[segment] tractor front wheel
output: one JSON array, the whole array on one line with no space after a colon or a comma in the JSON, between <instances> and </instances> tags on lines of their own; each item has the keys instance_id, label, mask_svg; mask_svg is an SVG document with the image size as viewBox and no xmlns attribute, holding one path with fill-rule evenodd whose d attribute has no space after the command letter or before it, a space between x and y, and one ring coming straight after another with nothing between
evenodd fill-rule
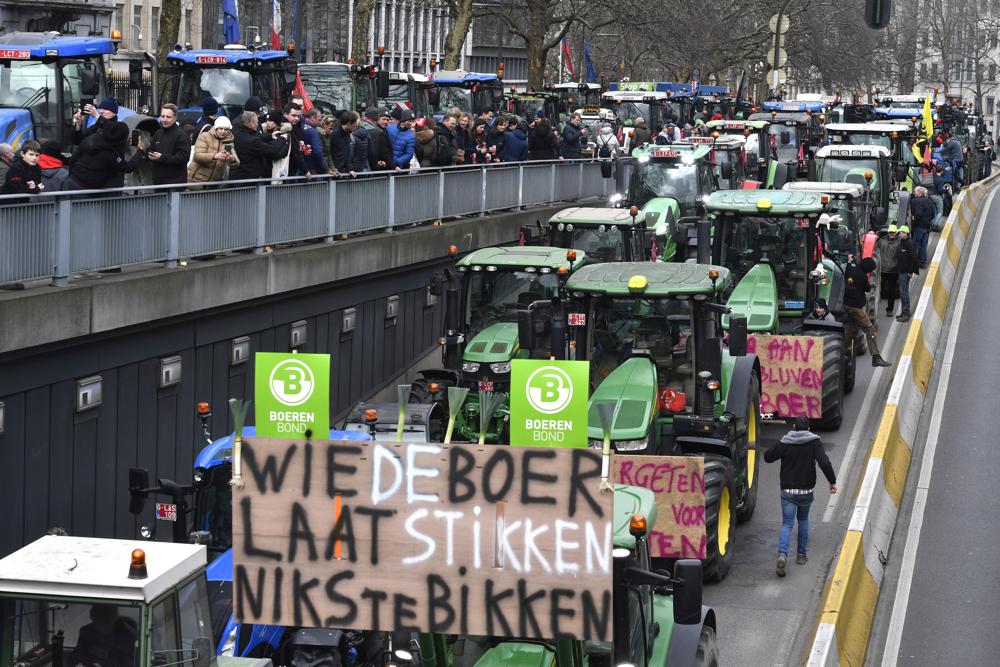
<instances>
[{"instance_id":1,"label":"tractor front wheel","mask_svg":"<svg viewBox=\"0 0 1000 667\"><path fill-rule=\"evenodd\" d=\"M716 633L714 629L706 625L702 627L697 648L697 652L694 664L697 667L719 667L719 652Z\"/></svg>"},{"instance_id":2,"label":"tractor front wheel","mask_svg":"<svg viewBox=\"0 0 1000 667\"><path fill-rule=\"evenodd\" d=\"M726 457L707 455L704 459L705 512L706 522L706 553L703 570L705 581L720 581L725 578L731 566L735 544L736 504L736 492L731 461Z\"/></svg>"},{"instance_id":3,"label":"tractor front wheel","mask_svg":"<svg viewBox=\"0 0 1000 667\"><path fill-rule=\"evenodd\" d=\"M758 382L755 377L751 384L750 400L748 402L748 409L746 431L740 443L738 454L743 460L743 474L746 486L743 497L744 501L737 513L737 519L739 523L744 523L750 520L754 512L758 494L758 486L760 462L758 457L759 451L757 446L760 424L760 404Z\"/></svg>"},{"instance_id":4,"label":"tractor front wheel","mask_svg":"<svg viewBox=\"0 0 1000 667\"><path fill-rule=\"evenodd\" d=\"M821 413L820 419L811 419L811 426L818 430L835 430L839 428L843 419L844 373L844 336L839 332L827 332L822 335L824 347L823 356Z\"/></svg>"}]
</instances>

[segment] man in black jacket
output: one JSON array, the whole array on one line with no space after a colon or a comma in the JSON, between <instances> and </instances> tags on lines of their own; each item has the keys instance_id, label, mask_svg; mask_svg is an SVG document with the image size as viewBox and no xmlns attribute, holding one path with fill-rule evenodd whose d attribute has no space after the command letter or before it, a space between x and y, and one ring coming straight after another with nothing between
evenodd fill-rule
<instances>
[{"instance_id":1,"label":"man in black jacket","mask_svg":"<svg viewBox=\"0 0 1000 667\"><path fill-rule=\"evenodd\" d=\"M147 156L152 163L152 181L154 185L177 184L187 184L187 165L190 159L191 144L188 135L177 123L177 106L169 103L161 106L160 127L153 135Z\"/></svg>"},{"instance_id":2,"label":"man in black jacket","mask_svg":"<svg viewBox=\"0 0 1000 667\"><path fill-rule=\"evenodd\" d=\"M79 145L88 137L117 122L118 105L116 100L112 97L107 97L97 106L86 104L81 111L77 111L73 116L74 130L73 144ZM91 126L85 128L85 115L89 115L96 120Z\"/></svg>"},{"instance_id":3,"label":"man in black jacket","mask_svg":"<svg viewBox=\"0 0 1000 667\"><path fill-rule=\"evenodd\" d=\"M128 126L123 122L117 121L107 125L100 131L89 135L66 162L69 166L69 176L64 189L70 190L119 188L124 186L124 174L134 170L136 159L142 156L138 152L130 159L126 157L126 146L130 133Z\"/></svg>"},{"instance_id":4,"label":"man in black jacket","mask_svg":"<svg viewBox=\"0 0 1000 667\"><path fill-rule=\"evenodd\" d=\"M268 134L262 134L258 131L259 117L255 111L244 111L238 118L234 130L234 143L235 151L241 162L230 170L229 180L259 179L271 177L274 162L288 154L289 146L288 141L276 130Z\"/></svg>"},{"instance_id":5,"label":"man in black jacket","mask_svg":"<svg viewBox=\"0 0 1000 667\"><path fill-rule=\"evenodd\" d=\"M868 280L868 275L875 271L877 266L873 258L864 258L859 265L851 254L848 259L848 263L845 272L845 286L844 303L847 316L846 337L847 342L855 341L859 329L865 333L869 350L872 356L872 367L887 367L891 365L880 356L878 344L876 338L876 330L867 313L867 294L872 288Z\"/></svg>"},{"instance_id":6,"label":"man in black jacket","mask_svg":"<svg viewBox=\"0 0 1000 667\"><path fill-rule=\"evenodd\" d=\"M929 237L933 221L936 217L936 207L928 195L927 189L921 186L917 186L910 201L910 211L914 226L912 239L917 249L920 268L926 268L928 259L927 254Z\"/></svg>"},{"instance_id":7,"label":"man in black jacket","mask_svg":"<svg viewBox=\"0 0 1000 667\"><path fill-rule=\"evenodd\" d=\"M387 132L384 128L388 125L389 115L387 111L375 109L369 109L365 114L362 120L362 125L368 134L369 144L369 166L371 171L379 171L392 170L396 168L393 156L393 148Z\"/></svg>"},{"instance_id":8,"label":"man in black jacket","mask_svg":"<svg viewBox=\"0 0 1000 667\"><path fill-rule=\"evenodd\" d=\"M900 241L897 252L897 266L901 306L901 314L895 318L900 322L906 322L911 318L910 305L910 283L912 276L918 273L919 267L918 249L910 235L910 228L902 225L899 229Z\"/></svg>"},{"instance_id":9,"label":"man in black jacket","mask_svg":"<svg viewBox=\"0 0 1000 667\"><path fill-rule=\"evenodd\" d=\"M561 140L560 153L561 157L565 159L577 159L581 158L582 152L582 148L586 145L585 130L580 127L581 118L579 114L574 113L564 127Z\"/></svg>"},{"instance_id":10,"label":"man in black jacket","mask_svg":"<svg viewBox=\"0 0 1000 667\"><path fill-rule=\"evenodd\" d=\"M764 460L768 462L781 461L780 476L782 514L783 518L779 541L776 575L784 578L793 524L798 521L797 548L797 564L805 564L807 560L809 526L808 521L809 510L814 498L814 488L817 480L816 465L821 469L829 483L830 494L835 494L838 490L835 472L818 436L809 431L809 420L805 416L795 419L795 426L777 444L764 453Z\"/></svg>"}]
</instances>

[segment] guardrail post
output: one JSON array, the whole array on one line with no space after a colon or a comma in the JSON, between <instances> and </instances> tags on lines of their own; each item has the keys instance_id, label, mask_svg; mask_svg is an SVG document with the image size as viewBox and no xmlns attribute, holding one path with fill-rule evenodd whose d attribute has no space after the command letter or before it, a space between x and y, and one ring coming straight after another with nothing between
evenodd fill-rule
<instances>
[{"instance_id":1,"label":"guardrail post","mask_svg":"<svg viewBox=\"0 0 1000 667\"><path fill-rule=\"evenodd\" d=\"M439 222L443 220L444 216L445 174L443 169L439 169L438 174L438 220Z\"/></svg>"},{"instance_id":2,"label":"guardrail post","mask_svg":"<svg viewBox=\"0 0 1000 667\"><path fill-rule=\"evenodd\" d=\"M254 254L262 254L266 243L266 186L257 186L257 229L255 237Z\"/></svg>"},{"instance_id":3,"label":"guardrail post","mask_svg":"<svg viewBox=\"0 0 1000 667\"><path fill-rule=\"evenodd\" d=\"M578 193L579 191L578 199L583 199L583 185L584 167L584 163L580 161L579 165L578 180Z\"/></svg>"},{"instance_id":4,"label":"guardrail post","mask_svg":"<svg viewBox=\"0 0 1000 667\"><path fill-rule=\"evenodd\" d=\"M552 163L550 166L550 184L549 193L550 191L549 203L553 203L555 200L556 178L556 164Z\"/></svg>"},{"instance_id":5,"label":"guardrail post","mask_svg":"<svg viewBox=\"0 0 1000 667\"><path fill-rule=\"evenodd\" d=\"M388 227L386 228L386 232L392 232L396 222L395 199L395 192L396 180L395 176L391 175L388 178L388 197L387 218Z\"/></svg>"},{"instance_id":6,"label":"guardrail post","mask_svg":"<svg viewBox=\"0 0 1000 667\"><path fill-rule=\"evenodd\" d=\"M518 164L518 185L517 206L519 210L523 208L523 197L524 175L524 168L523 164Z\"/></svg>"},{"instance_id":7,"label":"guardrail post","mask_svg":"<svg viewBox=\"0 0 1000 667\"><path fill-rule=\"evenodd\" d=\"M176 268L178 264L179 249L180 191L175 191L168 192L168 245L166 255L166 268Z\"/></svg>"},{"instance_id":8,"label":"guardrail post","mask_svg":"<svg viewBox=\"0 0 1000 667\"><path fill-rule=\"evenodd\" d=\"M487 169L485 165L481 169L481 190L480 205L481 203L480 217L484 217L486 213L487 195Z\"/></svg>"},{"instance_id":9,"label":"guardrail post","mask_svg":"<svg viewBox=\"0 0 1000 667\"><path fill-rule=\"evenodd\" d=\"M55 235L53 246L53 269L52 286L67 286L70 273L71 251L71 201L68 197L58 201L56 214Z\"/></svg>"},{"instance_id":10,"label":"guardrail post","mask_svg":"<svg viewBox=\"0 0 1000 667\"><path fill-rule=\"evenodd\" d=\"M336 179L332 177L327 180L328 190L327 196L328 200L327 234L324 240L327 243L333 243L335 239L336 229L336 217L337 213L336 200Z\"/></svg>"}]
</instances>

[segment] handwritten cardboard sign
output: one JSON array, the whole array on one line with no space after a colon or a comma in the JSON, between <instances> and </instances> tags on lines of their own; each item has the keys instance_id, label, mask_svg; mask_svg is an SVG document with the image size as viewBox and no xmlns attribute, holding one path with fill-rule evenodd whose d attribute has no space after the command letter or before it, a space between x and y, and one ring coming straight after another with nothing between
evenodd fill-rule
<instances>
[{"instance_id":1,"label":"handwritten cardboard sign","mask_svg":"<svg viewBox=\"0 0 1000 667\"><path fill-rule=\"evenodd\" d=\"M237 621L292 626L416 631L541 639L560 638L606 640L612 639L612 492L600 491L601 452L579 449L448 446L429 444L249 439L243 446L244 487L233 492L234 596Z\"/></svg>"},{"instance_id":2,"label":"handwritten cardboard sign","mask_svg":"<svg viewBox=\"0 0 1000 667\"><path fill-rule=\"evenodd\" d=\"M642 487L653 491L656 497L657 516L654 524L650 528L649 541L651 557L680 558L706 558L706 539L704 489L704 460L700 457L676 456L641 456L615 455L612 460L612 477L616 483Z\"/></svg>"},{"instance_id":3,"label":"handwritten cardboard sign","mask_svg":"<svg viewBox=\"0 0 1000 667\"><path fill-rule=\"evenodd\" d=\"M801 417L822 418L822 383L824 344L821 336L751 335L748 340L748 352L759 357L761 368L761 383L760 410L763 415L785 418Z\"/></svg>"}]
</instances>

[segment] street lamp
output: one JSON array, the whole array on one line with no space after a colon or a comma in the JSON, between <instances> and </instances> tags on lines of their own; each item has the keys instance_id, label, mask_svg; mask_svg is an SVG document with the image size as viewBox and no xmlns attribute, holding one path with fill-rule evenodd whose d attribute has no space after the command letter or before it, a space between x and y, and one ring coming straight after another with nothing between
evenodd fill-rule
<instances>
[{"instance_id":1,"label":"street lamp","mask_svg":"<svg viewBox=\"0 0 1000 667\"><path fill-rule=\"evenodd\" d=\"M140 49L131 49L134 50L140 50L143 39L141 28L138 24L131 24L132 37L136 42L139 45Z\"/></svg>"}]
</instances>

